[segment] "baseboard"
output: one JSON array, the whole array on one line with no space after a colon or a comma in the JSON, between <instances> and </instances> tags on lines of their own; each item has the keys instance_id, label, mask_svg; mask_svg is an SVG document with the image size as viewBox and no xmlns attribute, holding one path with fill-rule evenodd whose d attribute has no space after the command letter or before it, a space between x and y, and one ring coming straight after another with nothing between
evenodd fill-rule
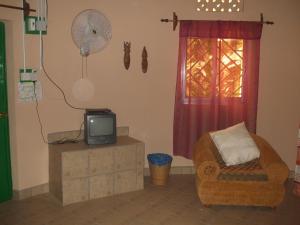
<instances>
[{"instance_id":1,"label":"baseboard","mask_svg":"<svg viewBox=\"0 0 300 225\"><path fill-rule=\"evenodd\" d=\"M37 195L44 194L49 192L49 184L47 183L45 184L43 184L28 188L21 190L14 190L13 193L13 199L16 200L21 200L32 197Z\"/></svg>"},{"instance_id":2,"label":"baseboard","mask_svg":"<svg viewBox=\"0 0 300 225\"><path fill-rule=\"evenodd\" d=\"M44 183L46 184L39 185L29 188L21 190L14 190L13 195L13 199L16 200L21 200L32 197L37 195L44 194L49 192L49 185L48 183ZM190 174L195 174L195 168L192 166L180 166L176 167L171 167L170 173L171 175ZM150 176L150 173L149 168L144 168L144 176ZM294 174L295 174L293 170L291 170L289 174L289 179L294 179Z\"/></svg>"}]
</instances>

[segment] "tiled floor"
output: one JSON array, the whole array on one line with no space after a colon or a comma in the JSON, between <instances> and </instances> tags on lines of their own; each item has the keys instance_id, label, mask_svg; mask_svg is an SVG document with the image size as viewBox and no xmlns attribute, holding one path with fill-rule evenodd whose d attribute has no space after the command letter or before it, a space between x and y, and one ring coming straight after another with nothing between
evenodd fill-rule
<instances>
[{"instance_id":1,"label":"tiled floor","mask_svg":"<svg viewBox=\"0 0 300 225\"><path fill-rule=\"evenodd\" d=\"M300 225L300 197L296 197L291 193L292 185L292 181L287 183L287 187L288 191L283 203L276 210L260 207L235 207L215 206L208 208L203 207L196 194L194 182L194 177L191 175L175 175L170 178L169 186L163 187L157 187L150 184L149 178L145 178L145 188L144 190L85 202L71 205L66 207L62 207L48 194L38 196L28 199L20 201L11 201L0 204L0 225Z\"/></svg>"}]
</instances>

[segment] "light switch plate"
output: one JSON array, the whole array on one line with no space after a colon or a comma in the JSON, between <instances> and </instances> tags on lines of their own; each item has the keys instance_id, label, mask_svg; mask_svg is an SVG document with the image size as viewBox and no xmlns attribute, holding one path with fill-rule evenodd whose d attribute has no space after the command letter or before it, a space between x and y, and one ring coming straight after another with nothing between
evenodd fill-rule
<instances>
[{"instance_id":1,"label":"light switch plate","mask_svg":"<svg viewBox=\"0 0 300 225\"><path fill-rule=\"evenodd\" d=\"M43 20L38 20L38 17L32 16L26 16L25 19L25 32L26 34L30 34L39 35L41 30L43 35L47 34L46 28L47 30L46 22Z\"/></svg>"},{"instance_id":2,"label":"light switch plate","mask_svg":"<svg viewBox=\"0 0 300 225\"><path fill-rule=\"evenodd\" d=\"M23 68L19 70L20 76L20 82L30 82L37 81L37 76L38 74L36 69L27 68L25 69Z\"/></svg>"}]
</instances>

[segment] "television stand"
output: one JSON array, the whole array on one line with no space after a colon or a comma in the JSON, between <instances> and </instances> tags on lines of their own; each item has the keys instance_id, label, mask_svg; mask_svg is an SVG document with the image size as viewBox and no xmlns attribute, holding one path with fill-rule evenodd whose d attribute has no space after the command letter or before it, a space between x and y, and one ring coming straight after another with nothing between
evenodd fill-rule
<instances>
[{"instance_id":1,"label":"television stand","mask_svg":"<svg viewBox=\"0 0 300 225\"><path fill-rule=\"evenodd\" d=\"M126 192L139 190L144 188L144 178L143 174L144 166L144 143L128 136L117 136L117 144L105 145L88 145L81 141L77 143L68 143L59 145L49 144L49 185L50 193L54 195L64 205L117 194Z\"/></svg>"}]
</instances>

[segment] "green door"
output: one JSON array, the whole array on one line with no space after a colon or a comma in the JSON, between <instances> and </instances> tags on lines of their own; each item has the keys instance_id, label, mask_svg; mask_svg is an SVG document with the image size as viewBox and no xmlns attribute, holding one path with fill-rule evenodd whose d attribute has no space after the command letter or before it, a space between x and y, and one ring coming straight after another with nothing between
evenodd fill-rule
<instances>
[{"instance_id":1,"label":"green door","mask_svg":"<svg viewBox=\"0 0 300 225\"><path fill-rule=\"evenodd\" d=\"M11 169L10 156L9 135L8 115L7 94L6 71L5 43L5 27L4 23L0 22L0 202L8 200L12 198L12 186Z\"/></svg>"}]
</instances>

